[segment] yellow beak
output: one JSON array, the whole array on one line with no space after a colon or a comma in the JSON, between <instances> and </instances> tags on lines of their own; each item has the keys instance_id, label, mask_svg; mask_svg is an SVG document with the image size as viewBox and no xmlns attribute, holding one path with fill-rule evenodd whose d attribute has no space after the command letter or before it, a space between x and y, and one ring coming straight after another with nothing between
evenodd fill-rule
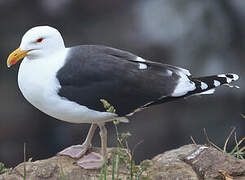
<instances>
[{"instance_id":1,"label":"yellow beak","mask_svg":"<svg viewBox=\"0 0 245 180\"><path fill-rule=\"evenodd\" d=\"M7 66L10 67L15 64L20 60L24 58L30 50L23 51L19 48L17 49L10 54L7 60Z\"/></svg>"}]
</instances>

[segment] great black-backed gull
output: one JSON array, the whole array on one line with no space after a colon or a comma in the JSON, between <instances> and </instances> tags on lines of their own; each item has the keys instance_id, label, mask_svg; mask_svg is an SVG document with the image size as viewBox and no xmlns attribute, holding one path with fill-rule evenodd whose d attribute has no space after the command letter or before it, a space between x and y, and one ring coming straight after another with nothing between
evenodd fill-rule
<instances>
[{"instance_id":1,"label":"great black-backed gull","mask_svg":"<svg viewBox=\"0 0 245 180\"><path fill-rule=\"evenodd\" d=\"M109 47L98 45L83 45L66 48L62 37L57 29L47 26L39 26L31 29L26 32L23 37L19 48L9 55L7 62L8 67L12 66L21 59L23 59L19 69L18 78L18 85L25 98L34 106L43 112L57 119L73 123L90 123L92 124L85 142L81 145L75 145L67 148L58 154L65 155L75 158L83 157L78 162L79 165L88 169L101 167L103 164L103 159L106 155L107 141L107 132L104 123L115 119L124 120L129 116L138 111L150 106L181 98L192 95L205 94L209 94L213 93L215 88L221 85L230 83L238 79L238 75L230 73L203 77L192 77L188 70L170 65L155 62L144 59L129 52ZM101 154L93 153L83 156L88 149L97 126L99 126L100 130L102 148ZM106 112L101 99L104 99L116 108L116 113Z\"/></svg>"}]
</instances>

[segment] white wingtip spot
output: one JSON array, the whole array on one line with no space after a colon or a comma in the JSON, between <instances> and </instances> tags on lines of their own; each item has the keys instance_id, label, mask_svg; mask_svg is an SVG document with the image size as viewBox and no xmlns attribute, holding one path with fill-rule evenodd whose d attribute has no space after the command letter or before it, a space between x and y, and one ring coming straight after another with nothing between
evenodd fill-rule
<instances>
[{"instance_id":1,"label":"white wingtip spot","mask_svg":"<svg viewBox=\"0 0 245 180\"><path fill-rule=\"evenodd\" d=\"M217 75L217 77L221 77L226 78L227 83L229 83L233 81L235 81L239 79L239 76L237 74L229 73L230 74L225 75L227 74L223 74ZM229 75L233 76L233 78L228 77Z\"/></svg>"},{"instance_id":2,"label":"white wingtip spot","mask_svg":"<svg viewBox=\"0 0 245 180\"><path fill-rule=\"evenodd\" d=\"M215 80L214 81L214 86L216 87L221 85L221 83L219 81Z\"/></svg>"},{"instance_id":3,"label":"white wingtip spot","mask_svg":"<svg viewBox=\"0 0 245 180\"><path fill-rule=\"evenodd\" d=\"M234 73L230 74L233 75L233 80L235 81L239 79L239 76L236 74L232 74Z\"/></svg>"},{"instance_id":4,"label":"white wingtip spot","mask_svg":"<svg viewBox=\"0 0 245 180\"><path fill-rule=\"evenodd\" d=\"M138 57L137 56L136 61L141 62L146 62L146 60L140 57Z\"/></svg>"},{"instance_id":5,"label":"white wingtip spot","mask_svg":"<svg viewBox=\"0 0 245 180\"><path fill-rule=\"evenodd\" d=\"M220 77L227 78L225 74L221 74L217 75L217 77Z\"/></svg>"},{"instance_id":6,"label":"white wingtip spot","mask_svg":"<svg viewBox=\"0 0 245 180\"><path fill-rule=\"evenodd\" d=\"M208 85L206 83L202 82L201 83L201 89L203 90L208 88Z\"/></svg>"},{"instance_id":7,"label":"white wingtip spot","mask_svg":"<svg viewBox=\"0 0 245 180\"><path fill-rule=\"evenodd\" d=\"M147 69L147 65L142 63L139 63L139 69L143 70L146 69Z\"/></svg>"}]
</instances>

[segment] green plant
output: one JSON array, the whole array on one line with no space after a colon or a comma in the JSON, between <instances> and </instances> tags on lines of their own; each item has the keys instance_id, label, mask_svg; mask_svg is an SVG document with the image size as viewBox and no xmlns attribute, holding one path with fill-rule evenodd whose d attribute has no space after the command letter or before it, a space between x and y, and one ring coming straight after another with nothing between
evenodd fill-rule
<instances>
[{"instance_id":1,"label":"green plant","mask_svg":"<svg viewBox=\"0 0 245 180\"><path fill-rule=\"evenodd\" d=\"M119 179L120 172L120 168L122 164L126 166L129 175L127 179L132 180L139 180L139 179L142 175L142 173L146 170L149 165L149 164L144 162L139 165L136 165L134 159L133 161L134 152L135 148L142 142L136 144L132 152L128 144L128 139L131 135L131 133L129 132L123 133L119 133L118 125L121 121L115 120L113 122L116 131L117 147L112 153L111 161L112 167L112 180ZM116 109L109 102L104 99L99 100L101 101L106 111L109 112L115 113ZM101 170L100 176L100 180L105 180L107 179L108 161L106 160L104 164L104 166Z\"/></svg>"},{"instance_id":2,"label":"green plant","mask_svg":"<svg viewBox=\"0 0 245 180\"><path fill-rule=\"evenodd\" d=\"M222 152L230 155L235 157L239 159L245 159L245 147L244 143L245 141L245 137L241 138L243 139L238 140L237 137L235 130L237 129L233 128L232 128L231 132L230 132L225 141L223 148L218 147L217 145L210 140L207 134L206 129L204 129L204 133L206 137L207 142L213 147ZM228 152L227 147L228 144L233 134L234 134L234 139L235 145L230 152Z\"/></svg>"},{"instance_id":3,"label":"green plant","mask_svg":"<svg viewBox=\"0 0 245 180\"><path fill-rule=\"evenodd\" d=\"M1 161L0 164L0 174L5 174L3 173L9 172L10 169L5 167L5 166Z\"/></svg>"}]
</instances>

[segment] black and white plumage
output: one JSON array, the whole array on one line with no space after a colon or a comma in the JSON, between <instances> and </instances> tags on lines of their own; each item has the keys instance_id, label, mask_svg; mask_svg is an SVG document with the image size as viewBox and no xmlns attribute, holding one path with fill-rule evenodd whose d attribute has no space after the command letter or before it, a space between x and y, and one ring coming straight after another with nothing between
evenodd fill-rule
<instances>
[{"instance_id":1,"label":"black and white plumage","mask_svg":"<svg viewBox=\"0 0 245 180\"><path fill-rule=\"evenodd\" d=\"M196 78L191 76L188 70L173 66L147 60L128 52L104 46L92 45L85 45L65 48L62 37L56 29L46 26L41 26L30 29L23 37L19 48L10 55L7 62L8 66L15 64L19 59L24 58L20 66L18 77L18 83L21 91L26 99L37 108L47 114L55 118L65 121L75 123L94 123L103 126L104 122L112 120L118 117L131 115L136 111L143 108L188 96L198 94L206 94L213 93L214 89L221 85L229 83L238 79L238 75L232 73ZM104 99L114 106L117 114L106 112L100 99ZM93 127L91 133L95 132Z\"/></svg>"},{"instance_id":2,"label":"black and white plumage","mask_svg":"<svg viewBox=\"0 0 245 180\"><path fill-rule=\"evenodd\" d=\"M102 112L105 110L99 99L105 99L115 107L119 116L125 116L130 114L137 109L169 101L170 99L174 99L204 92L211 93L214 88L223 84L227 84L239 77L236 75L232 74L195 78L191 78L189 71L184 69L168 65L145 60L131 53L124 51L104 46L92 45L83 45L74 47L69 50L65 64L58 72L56 76L61 86L58 92L60 96L94 110Z\"/></svg>"}]
</instances>

